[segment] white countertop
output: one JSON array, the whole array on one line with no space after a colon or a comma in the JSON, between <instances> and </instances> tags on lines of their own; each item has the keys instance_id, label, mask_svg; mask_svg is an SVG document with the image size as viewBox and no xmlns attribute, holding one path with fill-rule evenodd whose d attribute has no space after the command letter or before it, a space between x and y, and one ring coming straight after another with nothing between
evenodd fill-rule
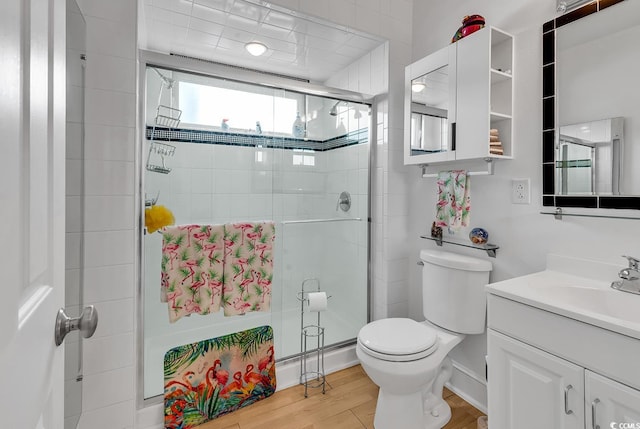
<instances>
[{"instance_id":1,"label":"white countertop","mask_svg":"<svg viewBox=\"0 0 640 429\"><path fill-rule=\"evenodd\" d=\"M603 264L593 261L550 255L547 270L487 285L487 293L499 296L548 311L635 338L640 339L640 296L610 288L611 281L618 280L617 273L624 265Z\"/></svg>"}]
</instances>

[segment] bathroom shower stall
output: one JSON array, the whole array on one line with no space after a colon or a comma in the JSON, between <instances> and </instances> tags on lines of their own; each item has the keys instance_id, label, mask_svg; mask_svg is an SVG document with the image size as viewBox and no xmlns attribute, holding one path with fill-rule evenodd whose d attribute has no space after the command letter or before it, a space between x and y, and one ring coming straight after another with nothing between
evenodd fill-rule
<instances>
[{"instance_id":1,"label":"bathroom shower stall","mask_svg":"<svg viewBox=\"0 0 640 429\"><path fill-rule=\"evenodd\" d=\"M204 316L195 314L170 323L167 303L160 300L162 233L146 231L141 219L140 249L141 267L140 275L143 370L143 393L145 400L163 394L163 357L171 348L264 325L273 326L276 360L281 361L301 353L301 326L319 322L325 329L325 347L336 346L352 342L369 317L369 192L371 124L371 101L355 93L319 90L319 86L295 80L291 86L255 83L280 79L256 73L254 79L239 79L254 73L225 66L215 67L223 71L213 74L179 67L147 63L144 72L143 144L140 150L140 191L145 209L162 205L174 215L176 225L209 225L242 222L271 221L275 223L274 261L270 311L228 317L219 312ZM330 296L326 311L311 314L299 299L303 281L316 278L320 290Z\"/></svg>"}]
</instances>

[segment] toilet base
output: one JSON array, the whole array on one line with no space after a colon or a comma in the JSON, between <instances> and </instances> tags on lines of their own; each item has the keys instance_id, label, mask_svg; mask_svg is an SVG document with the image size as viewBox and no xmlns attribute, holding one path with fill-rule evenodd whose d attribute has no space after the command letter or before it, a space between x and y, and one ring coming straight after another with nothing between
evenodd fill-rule
<instances>
[{"instance_id":1,"label":"toilet base","mask_svg":"<svg viewBox=\"0 0 640 429\"><path fill-rule=\"evenodd\" d=\"M441 429L448 423L452 415L450 407L446 401L430 392L429 392L424 404L424 424L423 429Z\"/></svg>"},{"instance_id":2,"label":"toilet base","mask_svg":"<svg viewBox=\"0 0 640 429\"><path fill-rule=\"evenodd\" d=\"M377 405L374 420L374 429L396 429L401 426L404 429L440 429L446 425L451 418L451 410L448 404L441 398L439 398L431 392L423 393L419 392L407 395L387 394L381 390L379 392Z\"/></svg>"}]
</instances>

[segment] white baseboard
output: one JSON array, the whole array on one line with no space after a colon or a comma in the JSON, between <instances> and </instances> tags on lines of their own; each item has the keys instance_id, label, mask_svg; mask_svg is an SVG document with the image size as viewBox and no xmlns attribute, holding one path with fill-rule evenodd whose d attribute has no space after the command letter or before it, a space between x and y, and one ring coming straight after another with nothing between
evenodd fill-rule
<instances>
[{"instance_id":1,"label":"white baseboard","mask_svg":"<svg viewBox=\"0 0 640 429\"><path fill-rule=\"evenodd\" d=\"M455 361L452 361L454 370L451 379L446 385L450 390L474 407L486 414L487 414L487 384L484 375L479 375Z\"/></svg>"},{"instance_id":2,"label":"white baseboard","mask_svg":"<svg viewBox=\"0 0 640 429\"><path fill-rule=\"evenodd\" d=\"M355 348L355 344L325 353L324 361L325 367L325 373L328 374L357 365L359 361L356 355ZM276 364L276 369L277 391L279 391L299 384L300 374L300 359L292 359L280 364ZM164 413L163 404L154 404L137 411L136 424L136 429L164 429Z\"/></svg>"},{"instance_id":3,"label":"white baseboard","mask_svg":"<svg viewBox=\"0 0 640 429\"><path fill-rule=\"evenodd\" d=\"M355 348L355 344L325 353L324 359L325 373L328 374L357 365L359 361L356 355ZM300 378L300 359L296 358L276 367L277 391L291 387L299 384Z\"/></svg>"}]
</instances>

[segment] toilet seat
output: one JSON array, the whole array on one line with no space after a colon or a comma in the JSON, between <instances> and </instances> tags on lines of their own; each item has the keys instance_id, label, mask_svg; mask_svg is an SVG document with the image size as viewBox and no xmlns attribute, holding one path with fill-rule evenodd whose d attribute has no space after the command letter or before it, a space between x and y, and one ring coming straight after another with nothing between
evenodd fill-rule
<instances>
[{"instance_id":1,"label":"toilet seat","mask_svg":"<svg viewBox=\"0 0 640 429\"><path fill-rule=\"evenodd\" d=\"M430 327L407 318L391 318L373 321L361 329L357 340L363 352L371 356L382 360L398 362L407 362L422 359L432 354L438 347L436 331Z\"/></svg>"}]
</instances>

